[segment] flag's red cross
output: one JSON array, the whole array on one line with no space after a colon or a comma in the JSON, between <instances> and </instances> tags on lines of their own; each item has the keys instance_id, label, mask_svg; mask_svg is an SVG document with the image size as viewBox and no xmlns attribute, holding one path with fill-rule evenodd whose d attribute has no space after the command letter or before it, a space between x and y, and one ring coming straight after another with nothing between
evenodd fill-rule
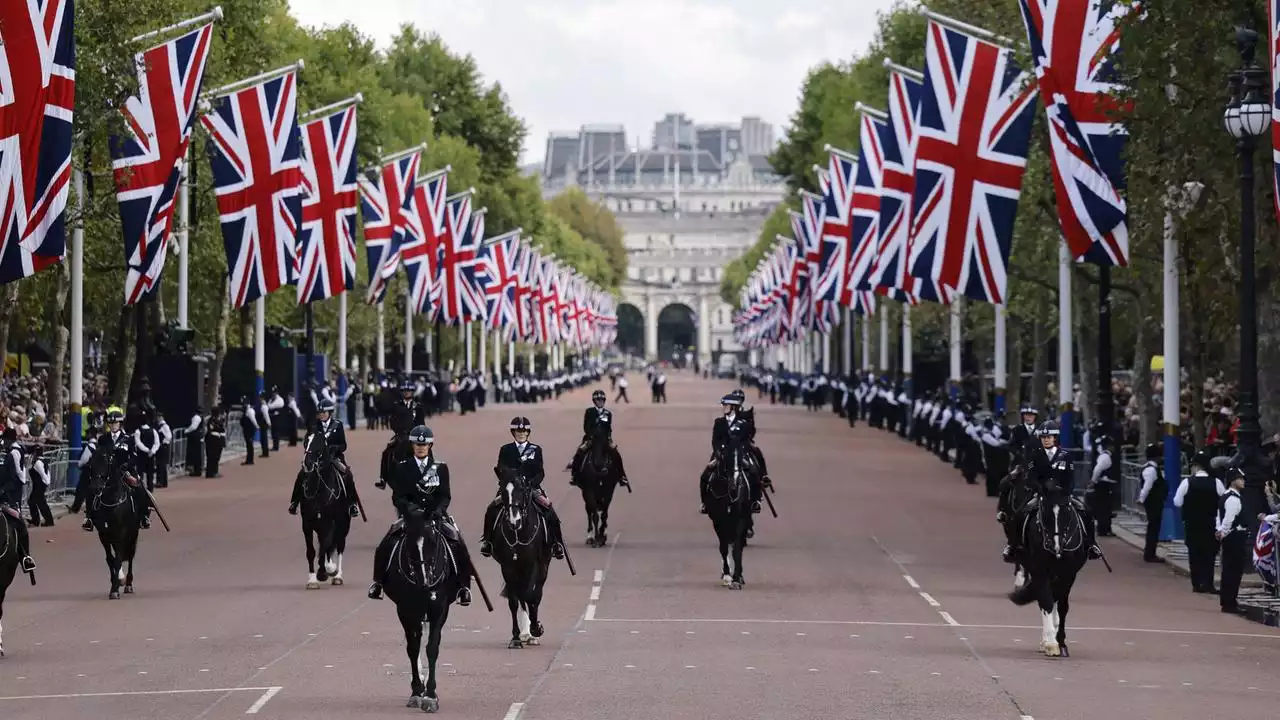
<instances>
[{"instance_id":1,"label":"flag's red cross","mask_svg":"<svg viewBox=\"0 0 1280 720\"><path fill-rule=\"evenodd\" d=\"M446 301L448 305L448 317L461 322L466 309L461 306L460 293L466 291L460 286L463 281L462 264L475 259L475 251L473 247L459 249L458 244L465 235L467 228L454 227L465 218L470 223L470 214L465 211L470 202L470 196L464 196L456 201L449 210L450 214L449 237L442 240L441 245L442 252L441 263L442 275L445 279Z\"/></svg>"},{"instance_id":2,"label":"flag's red cross","mask_svg":"<svg viewBox=\"0 0 1280 720\"><path fill-rule=\"evenodd\" d=\"M302 210L302 220L304 224L319 221L321 225L320 237L312 241L323 240L326 244L337 241L342 235L337 210L352 207L356 204L357 194L355 189L338 190L333 169L333 160L328 141L328 117L308 124L304 127L309 141L309 147L314 155L311 162L315 170L317 187L310 189L310 199L304 203ZM335 263L329 262L328 266L329 286L332 290L346 286L342 262ZM335 149L345 147L351 127L349 123L343 121L341 134L334 145ZM308 278L306 286L310 287L315 278ZM324 245L317 252L325 252Z\"/></svg>"}]
</instances>

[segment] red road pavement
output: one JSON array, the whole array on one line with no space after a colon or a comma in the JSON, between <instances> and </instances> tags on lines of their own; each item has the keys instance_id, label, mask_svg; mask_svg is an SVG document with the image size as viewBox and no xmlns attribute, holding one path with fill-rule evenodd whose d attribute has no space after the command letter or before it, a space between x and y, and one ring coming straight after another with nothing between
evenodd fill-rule
<instances>
[{"instance_id":1,"label":"red road pavement","mask_svg":"<svg viewBox=\"0 0 1280 720\"><path fill-rule=\"evenodd\" d=\"M616 720L660 717L753 718L1054 719L1266 717L1280 694L1274 670L1280 632L1219 614L1212 598L1191 595L1185 582L1121 544L1110 547L1114 575L1092 563L1078 583L1067 627L1073 657L1054 661L1037 654L1039 614L1005 600L1010 581L991 501L926 452L863 425L852 432L828 412L759 405L760 439L778 487L778 520L764 515L745 560L746 589L736 593L719 587L719 559L709 521L697 513L696 473L705 461L717 397L729 386L673 375L665 407L641 402L617 409L617 435L637 492L616 495L609 550L583 548L584 517L564 474L552 470L547 485L560 507L580 575L572 579L560 562L554 567L543 615L549 632L541 647L509 652L506 609L455 608L442 652L441 715L486 720ZM285 452L253 468L230 468L222 481L184 481L160 497L175 532L147 531L140 555L136 596L109 602L100 547L73 519L37 535L41 585L11 587L5 618L6 659L0 661L0 714L19 720L73 717L189 719L242 717L247 711L281 719L407 717L406 659L392 604L364 599L373 547L394 515L385 496L369 486L383 436L353 431L350 456L373 521L355 527L345 568L347 586L308 591L297 519L284 513L298 453ZM435 422L439 455L454 468L454 514L475 545L482 510L492 493L491 466L513 408L492 405L473 416ZM576 442L588 393L581 390L555 403L523 407L552 466L563 465ZM476 556L492 593L499 586L495 563Z\"/></svg>"}]
</instances>

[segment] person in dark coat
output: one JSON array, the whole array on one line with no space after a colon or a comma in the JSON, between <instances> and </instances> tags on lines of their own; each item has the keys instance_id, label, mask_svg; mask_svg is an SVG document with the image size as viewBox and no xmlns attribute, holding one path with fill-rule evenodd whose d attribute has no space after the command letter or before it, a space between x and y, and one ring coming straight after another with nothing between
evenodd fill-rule
<instances>
[{"instance_id":1,"label":"person in dark coat","mask_svg":"<svg viewBox=\"0 0 1280 720\"><path fill-rule=\"evenodd\" d=\"M519 416L512 419L509 427L514 441L501 446L495 471L505 468L515 469L524 480L535 499L535 504L544 515L551 538L553 557L564 560L564 543L559 517L542 487L545 474L542 447L529 441L532 426L527 417ZM490 535L500 508L501 498L499 493L486 509L483 535L480 544L481 554L490 558L492 551Z\"/></svg>"},{"instance_id":2,"label":"person in dark coat","mask_svg":"<svg viewBox=\"0 0 1280 720\"><path fill-rule=\"evenodd\" d=\"M1146 448L1146 461L1141 471L1142 484L1137 497L1137 503L1143 507L1146 515L1147 523L1143 558L1145 562L1153 563L1161 561L1156 552L1161 530L1163 511L1168 494L1168 487L1159 462L1163 452L1162 444L1158 443L1149 443Z\"/></svg>"},{"instance_id":3,"label":"person in dark coat","mask_svg":"<svg viewBox=\"0 0 1280 720\"><path fill-rule=\"evenodd\" d=\"M1193 455L1190 465L1191 474L1180 482L1174 498L1174 506L1182 509L1185 543L1187 548L1191 584L1195 593L1214 593L1214 569L1219 543L1215 537L1219 499L1227 491L1220 480L1210 474L1212 457L1203 449Z\"/></svg>"}]
</instances>

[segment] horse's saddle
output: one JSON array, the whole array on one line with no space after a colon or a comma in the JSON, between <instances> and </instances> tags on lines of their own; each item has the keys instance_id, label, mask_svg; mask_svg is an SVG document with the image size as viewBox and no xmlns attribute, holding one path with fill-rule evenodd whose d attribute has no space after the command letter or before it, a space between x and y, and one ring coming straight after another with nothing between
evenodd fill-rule
<instances>
[{"instance_id":1,"label":"horse's saddle","mask_svg":"<svg viewBox=\"0 0 1280 720\"><path fill-rule=\"evenodd\" d=\"M122 476L123 481L128 487L135 488L141 487L139 478L125 472Z\"/></svg>"}]
</instances>

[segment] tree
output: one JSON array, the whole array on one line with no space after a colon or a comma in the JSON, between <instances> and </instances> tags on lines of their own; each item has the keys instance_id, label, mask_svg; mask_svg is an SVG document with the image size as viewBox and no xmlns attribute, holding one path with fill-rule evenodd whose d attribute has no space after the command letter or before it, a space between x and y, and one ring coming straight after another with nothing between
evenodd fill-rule
<instances>
[{"instance_id":1,"label":"tree","mask_svg":"<svg viewBox=\"0 0 1280 720\"><path fill-rule=\"evenodd\" d=\"M590 199L581 189L574 187L559 194L548 203L548 210L565 221L586 240L600 247L609 259L610 275L608 283L601 283L608 288L616 288L626 276L628 260L623 231L612 212L603 205Z\"/></svg>"}]
</instances>

